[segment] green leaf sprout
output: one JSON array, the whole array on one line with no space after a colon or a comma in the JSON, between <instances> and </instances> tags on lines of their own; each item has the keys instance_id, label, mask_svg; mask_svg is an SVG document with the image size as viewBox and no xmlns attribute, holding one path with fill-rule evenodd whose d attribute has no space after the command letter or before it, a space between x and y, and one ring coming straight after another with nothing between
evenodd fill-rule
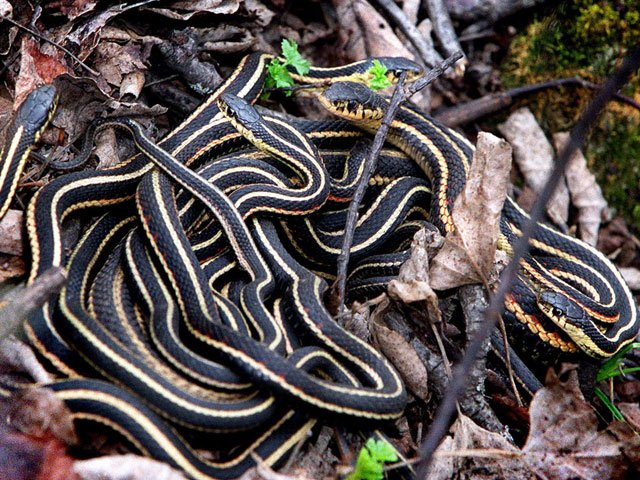
<instances>
[{"instance_id":1,"label":"green leaf sprout","mask_svg":"<svg viewBox=\"0 0 640 480\"><path fill-rule=\"evenodd\" d=\"M378 60L374 59L371 67L366 71L371 75L371 79L369 80L368 85L372 90L381 90L388 87L393 85L386 75L387 71L387 67Z\"/></svg>"},{"instance_id":2,"label":"green leaf sprout","mask_svg":"<svg viewBox=\"0 0 640 480\"><path fill-rule=\"evenodd\" d=\"M282 55L284 58L284 62L278 58L271 60L267 67L267 76L265 80L265 88L290 88L294 85L294 81L287 68L289 66L293 67L299 75L303 75L309 72L310 66L310 62L302 57L298 50L298 46L296 42L288 39L283 39L281 43ZM291 91L286 91L287 96L291 95Z\"/></svg>"},{"instance_id":3,"label":"green leaf sprout","mask_svg":"<svg viewBox=\"0 0 640 480\"><path fill-rule=\"evenodd\" d=\"M398 457L397 453L393 446L384 440L376 440L370 437L360 451L358 457L354 471L347 476L346 480L382 480L384 477L383 468L385 463L398 461Z\"/></svg>"}]
</instances>

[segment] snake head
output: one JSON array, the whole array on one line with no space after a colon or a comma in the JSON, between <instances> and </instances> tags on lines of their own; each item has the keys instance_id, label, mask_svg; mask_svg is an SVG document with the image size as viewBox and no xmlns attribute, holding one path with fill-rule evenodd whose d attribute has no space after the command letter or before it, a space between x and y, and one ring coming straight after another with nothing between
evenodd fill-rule
<instances>
[{"instance_id":1,"label":"snake head","mask_svg":"<svg viewBox=\"0 0 640 480\"><path fill-rule=\"evenodd\" d=\"M585 353L595 358L606 358L611 355L607 349L610 344L604 335L605 329L598 326L594 318L587 313L578 303L562 293L554 291L543 291L537 295L537 305L544 314L573 340L576 345Z\"/></svg>"},{"instance_id":2,"label":"snake head","mask_svg":"<svg viewBox=\"0 0 640 480\"><path fill-rule=\"evenodd\" d=\"M27 131L33 131L36 135L36 142L39 133L43 130L51 119L53 115L57 101L57 95L54 85L44 85L32 91L20 106L17 112L14 120L14 124L19 125L24 125Z\"/></svg>"},{"instance_id":3,"label":"snake head","mask_svg":"<svg viewBox=\"0 0 640 480\"><path fill-rule=\"evenodd\" d=\"M567 323L578 326L587 319L587 314L577 303L561 293L554 291L542 291L537 298L537 303L542 312L561 328Z\"/></svg>"},{"instance_id":4,"label":"snake head","mask_svg":"<svg viewBox=\"0 0 640 480\"><path fill-rule=\"evenodd\" d=\"M360 123L365 122L380 124L386 110L387 104L385 100L363 84L351 82L337 82L322 92L318 97L321 104L328 110L334 114L344 119Z\"/></svg>"},{"instance_id":5,"label":"snake head","mask_svg":"<svg viewBox=\"0 0 640 480\"><path fill-rule=\"evenodd\" d=\"M239 126L249 130L255 125L261 124L262 120L255 108L244 99L229 93L224 93L218 98L217 103L221 111L237 128Z\"/></svg>"}]
</instances>

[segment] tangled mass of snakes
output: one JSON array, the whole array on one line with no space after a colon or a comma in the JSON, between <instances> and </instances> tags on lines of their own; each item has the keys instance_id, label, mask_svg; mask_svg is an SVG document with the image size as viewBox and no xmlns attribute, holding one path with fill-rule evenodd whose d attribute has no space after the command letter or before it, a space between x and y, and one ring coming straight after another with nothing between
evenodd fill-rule
<instances>
[{"instance_id":1,"label":"tangled mass of snakes","mask_svg":"<svg viewBox=\"0 0 640 480\"><path fill-rule=\"evenodd\" d=\"M62 173L33 194L25 214L31 261L29 283L54 266L67 270L66 287L24 323L25 338L57 380L45 386L63 400L78 420L101 423L115 430L139 452L168 463L195 479L236 478L261 459L268 466L282 461L320 419L373 428L402 415L408 396L399 374L380 352L339 325L324 305L324 294L335 277L349 203L362 174L370 142L390 102L366 85L371 59L335 68L313 68L305 75L290 71L298 83L311 85L319 104L335 116L333 120L289 120L253 107L263 90L269 54L253 53L187 118L156 144L134 120L124 117L100 118L91 125L80 158L89 157L95 133L108 126L133 139L137 153L107 169L83 169ZM346 299L362 301L381 294L407 258L414 233L431 223L444 235L456 229L450 211L466 180L475 147L465 138L409 104L399 107L359 212L350 258ZM540 223L505 304L504 322L515 344L535 344L541 351L603 359L612 356L636 337L639 325L635 301L615 267L598 250ZM0 218L7 211L29 153L54 114L57 95L53 86L41 86L26 98L8 129L0 166ZM500 224L500 242L508 252L529 217L507 197ZM200 446L216 447L217 440L237 431L250 440L224 460L206 460L194 452ZM405 71L409 81L423 74L415 63L399 58L380 58L392 83ZM64 244L66 221L74 216L89 219L76 243ZM0 393L7 397L16 386L2 384Z\"/></svg>"}]
</instances>

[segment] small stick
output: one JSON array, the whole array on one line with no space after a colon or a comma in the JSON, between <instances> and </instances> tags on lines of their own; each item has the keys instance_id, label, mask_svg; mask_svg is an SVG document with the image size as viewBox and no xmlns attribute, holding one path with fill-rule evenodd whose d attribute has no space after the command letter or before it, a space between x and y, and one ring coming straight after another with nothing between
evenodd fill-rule
<instances>
[{"instance_id":1,"label":"small stick","mask_svg":"<svg viewBox=\"0 0 640 480\"><path fill-rule=\"evenodd\" d=\"M460 43L455 31L449 14L442 0L426 0L425 3L429 18L432 23L434 31L445 53L450 55L462 49Z\"/></svg>"},{"instance_id":2,"label":"small stick","mask_svg":"<svg viewBox=\"0 0 640 480\"><path fill-rule=\"evenodd\" d=\"M469 345L449 384L425 439L420 448L420 461L418 465L417 478L426 478L433 455L445 434L455 411L457 401L465 391L467 380L467 372L471 371L484 342L493 329L504 308L504 299L512 284L519 269L520 260L530 249L529 241L543 215L545 205L562 177L565 167L575 151L581 147L589 130L613 95L625 84L630 76L640 65L640 46L632 49L619 70L606 82L587 108L571 132L570 140L559 156L553 170L533 206L529 219L523 228L522 235L514 245L513 254L510 262L504 271L498 289L492 297L484 318L484 328L479 328Z\"/></svg>"},{"instance_id":3,"label":"small stick","mask_svg":"<svg viewBox=\"0 0 640 480\"><path fill-rule=\"evenodd\" d=\"M579 77L570 77L546 81L538 83L515 88L499 93L492 93L481 97L438 112L433 117L450 127L470 122L509 106L514 98L550 88L556 88L564 86L576 86L598 91L602 88L600 85L587 81ZM640 111L640 103L632 98L616 92L613 98Z\"/></svg>"},{"instance_id":4,"label":"small stick","mask_svg":"<svg viewBox=\"0 0 640 480\"><path fill-rule=\"evenodd\" d=\"M399 6L391 0L376 0L376 2L396 23L402 32L416 49L422 60L427 67L432 67L441 62L441 57L436 51L427 44L418 28L408 20L405 14Z\"/></svg>"},{"instance_id":5,"label":"small stick","mask_svg":"<svg viewBox=\"0 0 640 480\"><path fill-rule=\"evenodd\" d=\"M358 207L363 197L370 178L375 169L378 157L387 135L391 123L401 104L412 95L431 83L462 56L461 51L456 53L438 64L424 76L405 88L406 71L402 73L397 83L387 111L377 132L365 163L364 172L359 182L349 207L345 227L342 247L337 262L337 295L339 307L338 312L341 312L344 306L346 275L349 259L349 254L352 244L357 219Z\"/></svg>"},{"instance_id":6,"label":"small stick","mask_svg":"<svg viewBox=\"0 0 640 480\"><path fill-rule=\"evenodd\" d=\"M591 82L579 77L569 77L540 82L535 84L523 86L511 89L506 92L504 92L512 98L519 96L537 92L537 91L549 88L555 88L567 85L575 85L592 90L599 91L603 88L602 86ZM632 98L616 92L612 97L614 99L640 110L640 103Z\"/></svg>"},{"instance_id":7,"label":"small stick","mask_svg":"<svg viewBox=\"0 0 640 480\"><path fill-rule=\"evenodd\" d=\"M407 76L406 72L402 72L396 85L389 107L385 113L380 127L376 133L374 140L366 159L363 174L359 181L348 210L343 239L342 248L337 260L337 287L339 303L338 313L342 311L344 306L346 279L346 273L358 215L358 207L363 197L370 178L375 170L379 153L384 143L391 123L400 105L405 98L403 94L403 86Z\"/></svg>"},{"instance_id":8,"label":"small stick","mask_svg":"<svg viewBox=\"0 0 640 480\"><path fill-rule=\"evenodd\" d=\"M5 20L22 30L43 41L50 44L59 49L73 58L76 62L90 73L95 76L99 76L98 72L92 69L87 65L79 58L70 51L61 45L36 31L29 28L17 22L10 18L0 14L0 19Z\"/></svg>"},{"instance_id":9,"label":"small stick","mask_svg":"<svg viewBox=\"0 0 640 480\"><path fill-rule=\"evenodd\" d=\"M33 283L25 286L18 286L5 295L0 303L0 338L4 338L15 331L20 323L30 314L42 306L48 301L50 297L58 293L66 281L66 274L63 268L59 267L54 267L36 278Z\"/></svg>"}]
</instances>

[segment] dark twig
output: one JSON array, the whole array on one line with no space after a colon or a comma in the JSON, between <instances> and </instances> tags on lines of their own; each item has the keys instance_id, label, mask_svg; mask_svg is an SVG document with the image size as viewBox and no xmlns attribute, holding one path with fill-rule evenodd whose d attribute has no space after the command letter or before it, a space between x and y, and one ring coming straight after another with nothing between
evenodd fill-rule
<instances>
[{"instance_id":1,"label":"dark twig","mask_svg":"<svg viewBox=\"0 0 640 480\"><path fill-rule=\"evenodd\" d=\"M358 215L358 207L363 197L370 178L375 170L379 153L384 143L392 120L401 104L406 98L403 91L403 86L406 79L406 72L402 72L396 85L389 107L386 111L380 127L376 133L365 162L363 174L359 181L348 210L341 251L337 260L337 292L339 303L338 314L344 305L347 267Z\"/></svg>"},{"instance_id":2,"label":"dark twig","mask_svg":"<svg viewBox=\"0 0 640 480\"><path fill-rule=\"evenodd\" d=\"M66 274L64 269L56 267L48 270L38 277L29 285L16 287L3 297L4 304L0 310L0 339L1 339L14 332L22 321L31 313L44 305L49 299L53 295L58 293L66 281Z\"/></svg>"},{"instance_id":3,"label":"dark twig","mask_svg":"<svg viewBox=\"0 0 640 480\"><path fill-rule=\"evenodd\" d=\"M452 54L462 49L447 9L444 4L443 0L426 0L425 2L429 18L432 23L434 32L441 44L442 48L446 54Z\"/></svg>"},{"instance_id":4,"label":"dark twig","mask_svg":"<svg viewBox=\"0 0 640 480\"><path fill-rule=\"evenodd\" d=\"M452 67L457 61L463 57L463 53L459 51L454 53L444 60L432 68L422 77L417 80L406 88L406 96L407 98L421 90L438 78L448 69Z\"/></svg>"},{"instance_id":5,"label":"dark twig","mask_svg":"<svg viewBox=\"0 0 640 480\"><path fill-rule=\"evenodd\" d=\"M577 86L596 91L600 90L602 86L577 77L561 78L515 88L499 93L493 93L447 109L435 114L434 117L446 125L451 127L471 122L509 106L515 97L531 94L549 88L557 88L565 86ZM616 92L612 98L620 102L640 110L640 103L632 98Z\"/></svg>"},{"instance_id":6,"label":"dark twig","mask_svg":"<svg viewBox=\"0 0 640 480\"><path fill-rule=\"evenodd\" d=\"M404 83L407 74L403 72L396 86L388 108L383 119L380 127L375 136L366 161L363 175L359 182L350 205L345 226L342 248L337 261L337 298L340 312L344 304L346 277L350 251L357 219L357 211L371 176L375 169L379 153L386 138L390 124L401 104L412 95L425 87L436 79L462 56L461 51L456 53L438 64L421 78L405 88Z\"/></svg>"},{"instance_id":7,"label":"dark twig","mask_svg":"<svg viewBox=\"0 0 640 480\"><path fill-rule=\"evenodd\" d=\"M512 259L504 271L498 289L492 297L485 314L484 327L479 329L468 347L462 360L458 366L441 402L425 439L420 448L420 461L418 465L418 478L425 478L433 455L445 434L455 411L457 399L466 391L467 372L471 371L484 342L490 334L503 311L505 294L509 291L518 271L520 260L529 250L529 241L544 212L545 205L558 184L567 163L575 151L581 147L589 130L613 95L624 85L630 76L640 65L640 46L632 49L619 70L606 82L587 108L571 132L570 140L559 156L555 166L532 208L530 219L523 228L522 235L515 244Z\"/></svg>"},{"instance_id":8,"label":"dark twig","mask_svg":"<svg viewBox=\"0 0 640 480\"><path fill-rule=\"evenodd\" d=\"M390 16L417 51L425 65L429 67L433 67L442 61L440 56L433 48L429 46L416 26L409 21L401 8L391 0L376 0L376 3Z\"/></svg>"},{"instance_id":9,"label":"dark twig","mask_svg":"<svg viewBox=\"0 0 640 480\"><path fill-rule=\"evenodd\" d=\"M577 86L597 91L603 89L602 85L599 85L578 77L570 77L568 78L555 79L530 85L523 86L511 89L506 92L504 92L512 98L536 92L544 89L553 88L558 88L562 86ZM612 97L614 99L640 110L640 103L632 98L616 92Z\"/></svg>"},{"instance_id":10,"label":"dark twig","mask_svg":"<svg viewBox=\"0 0 640 480\"><path fill-rule=\"evenodd\" d=\"M92 69L87 65L79 58L70 51L61 45L36 31L29 28L17 22L10 18L0 14L0 19L7 21L22 30L43 41L52 45L67 54L77 62L81 66L90 73L95 76L99 76L99 73Z\"/></svg>"}]
</instances>

